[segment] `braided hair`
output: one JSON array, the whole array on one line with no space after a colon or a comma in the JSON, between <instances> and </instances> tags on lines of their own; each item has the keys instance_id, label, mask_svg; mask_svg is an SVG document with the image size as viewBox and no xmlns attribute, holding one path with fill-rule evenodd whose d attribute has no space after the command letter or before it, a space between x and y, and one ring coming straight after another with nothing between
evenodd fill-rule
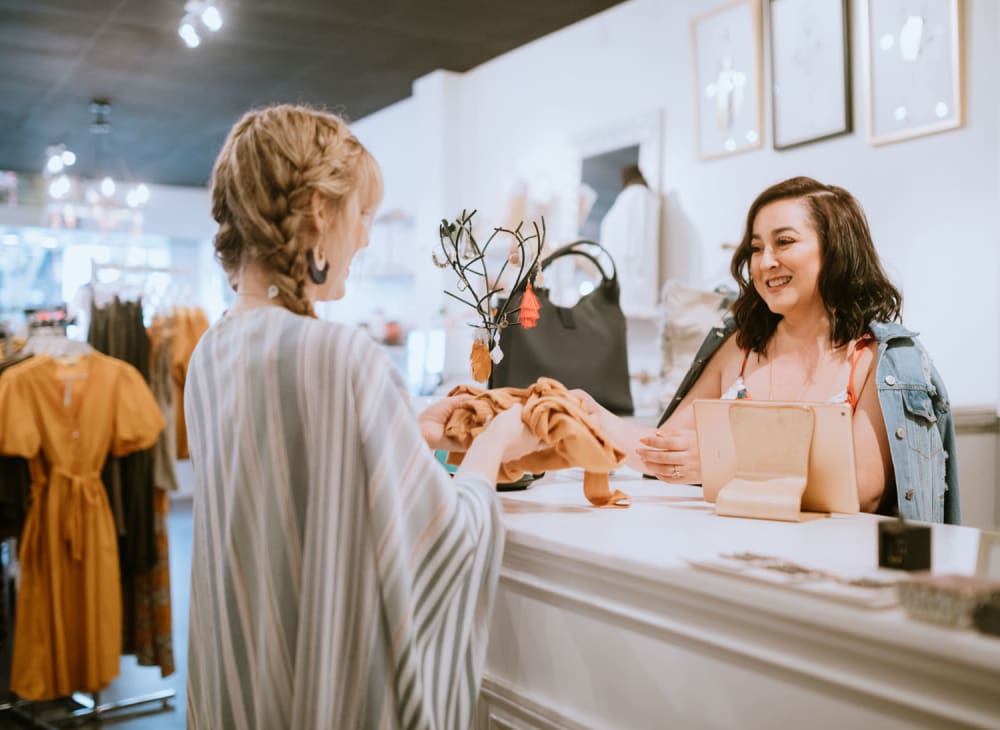
<instances>
[{"instance_id":1,"label":"braided hair","mask_svg":"<svg viewBox=\"0 0 1000 730\"><path fill-rule=\"evenodd\" d=\"M269 272L281 305L296 314L315 316L311 299L306 295L307 251L313 246L318 235L311 211L312 194L317 193L337 212L352 194L360 194L363 208L374 207L382 193L382 179L376 162L338 115L299 105L276 105L247 112L231 130L213 167L211 195L213 217L219 226L214 242L215 254L235 290L242 267L257 262Z\"/></svg>"}]
</instances>

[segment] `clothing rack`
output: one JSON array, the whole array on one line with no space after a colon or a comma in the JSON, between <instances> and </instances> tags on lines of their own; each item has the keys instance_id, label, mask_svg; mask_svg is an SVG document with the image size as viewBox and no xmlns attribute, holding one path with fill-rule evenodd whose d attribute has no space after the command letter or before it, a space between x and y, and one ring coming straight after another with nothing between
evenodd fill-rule
<instances>
[{"instance_id":1,"label":"clothing rack","mask_svg":"<svg viewBox=\"0 0 1000 730\"><path fill-rule=\"evenodd\" d=\"M145 265L126 265L99 263L91 261L91 270L90 290L93 303L97 305L97 294L98 286L103 282L99 282L99 271L116 271L126 274L166 274L176 278L190 277L191 271L186 268L149 266ZM159 305L154 304L154 308Z\"/></svg>"},{"instance_id":2,"label":"clothing rack","mask_svg":"<svg viewBox=\"0 0 1000 730\"><path fill-rule=\"evenodd\" d=\"M98 273L101 271L117 271L125 273L133 273L146 274L163 273L178 276L190 276L191 270L184 268L166 267L162 267L139 265L124 265L100 263L92 260L91 267L91 286L93 287L100 283L98 279Z\"/></svg>"},{"instance_id":3,"label":"clothing rack","mask_svg":"<svg viewBox=\"0 0 1000 730\"><path fill-rule=\"evenodd\" d=\"M86 718L99 718L112 712L157 702L162 703L162 707L150 712L166 711L172 709L170 702L177 694L172 688L113 701L101 703L99 692L89 693L77 692L63 701L69 705L63 709L52 706L59 700L40 702L20 699L0 704L0 715L10 714L21 724L41 730L57 730L63 724L71 721L77 723ZM67 325L75 323L76 319L69 317L65 304L58 307L32 310L25 310L29 332L52 328L62 330L58 333L65 335ZM186 270L161 267L135 266L122 266L92 262L91 280L92 288L97 282L98 272L104 268L130 272L153 273L186 274ZM3 570L3 579L8 579L5 564ZM13 630L7 639L13 642ZM43 719L38 715L53 716Z\"/></svg>"},{"instance_id":4,"label":"clothing rack","mask_svg":"<svg viewBox=\"0 0 1000 730\"><path fill-rule=\"evenodd\" d=\"M69 708L60 716L48 720L39 718L37 703L25 700L21 700L0 704L0 714L11 713L19 722L37 730L59 730L61 724L71 720L77 723L86 718L100 718L110 712L125 709L155 702L163 702L162 707L158 711L166 711L171 709L169 702L176 694L174 690L163 690L158 692L106 703L99 703L99 692L92 695L76 692L69 700L76 708ZM115 719L126 719L124 716Z\"/></svg>"}]
</instances>

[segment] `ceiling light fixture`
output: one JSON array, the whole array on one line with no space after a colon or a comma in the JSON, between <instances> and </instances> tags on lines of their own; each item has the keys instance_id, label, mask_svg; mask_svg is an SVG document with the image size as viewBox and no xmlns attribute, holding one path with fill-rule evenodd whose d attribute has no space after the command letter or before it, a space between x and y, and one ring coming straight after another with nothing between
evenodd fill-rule
<instances>
[{"instance_id":1,"label":"ceiling light fixture","mask_svg":"<svg viewBox=\"0 0 1000 730\"><path fill-rule=\"evenodd\" d=\"M71 151L66 148L65 144L47 146L45 154L47 159L44 171L45 174L57 175L63 172L65 167L71 167L76 161L76 155Z\"/></svg>"},{"instance_id":2,"label":"ceiling light fixture","mask_svg":"<svg viewBox=\"0 0 1000 730\"><path fill-rule=\"evenodd\" d=\"M194 18L190 15L185 15L178 29L178 34L189 48L195 48L199 46L201 41L194 24Z\"/></svg>"},{"instance_id":3,"label":"ceiling light fixture","mask_svg":"<svg viewBox=\"0 0 1000 730\"><path fill-rule=\"evenodd\" d=\"M46 148L47 161L44 170L49 198L48 215L49 224L55 227L77 227L81 225L94 225L100 230L121 230L140 231L143 223L142 209L151 199L150 187L144 183L132 180L125 161L113 154L109 148L113 142L111 119L111 102L105 98L96 98L91 101L89 109L93 115L90 130L94 148L87 179L71 175L67 169L77 163L77 155L61 144Z\"/></svg>"},{"instance_id":4,"label":"ceiling light fixture","mask_svg":"<svg viewBox=\"0 0 1000 730\"><path fill-rule=\"evenodd\" d=\"M188 0L184 6L185 13L180 22L178 29L178 34L189 48L197 48L201 43L202 38L198 31L198 22L211 33L219 32L223 25L223 17L214 0Z\"/></svg>"}]
</instances>

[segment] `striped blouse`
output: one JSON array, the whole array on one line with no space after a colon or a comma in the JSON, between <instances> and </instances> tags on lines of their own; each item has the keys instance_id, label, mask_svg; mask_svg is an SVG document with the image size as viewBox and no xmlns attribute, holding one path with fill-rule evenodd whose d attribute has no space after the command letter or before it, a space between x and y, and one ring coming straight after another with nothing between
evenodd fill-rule
<instances>
[{"instance_id":1,"label":"striped blouse","mask_svg":"<svg viewBox=\"0 0 1000 730\"><path fill-rule=\"evenodd\" d=\"M471 726L485 655L489 616L494 598L503 540L499 506L492 484L474 474L450 480L422 439L402 379L380 348L365 333L343 325L301 317L273 306L225 318L204 335L192 357L186 387L185 406L195 478L193 557L188 666L188 726L191 730L233 728L465 728Z\"/></svg>"}]
</instances>

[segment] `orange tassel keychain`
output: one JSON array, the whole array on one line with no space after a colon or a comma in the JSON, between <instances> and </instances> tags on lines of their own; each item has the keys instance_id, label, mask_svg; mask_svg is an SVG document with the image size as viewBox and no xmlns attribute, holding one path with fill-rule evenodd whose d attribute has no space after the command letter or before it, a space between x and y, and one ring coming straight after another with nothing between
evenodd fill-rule
<instances>
[{"instance_id":1,"label":"orange tassel keychain","mask_svg":"<svg viewBox=\"0 0 1000 730\"><path fill-rule=\"evenodd\" d=\"M540 314L540 303L530 281L528 281L520 305L520 322L522 327L526 329L534 328L537 324Z\"/></svg>"}]
</instances>

